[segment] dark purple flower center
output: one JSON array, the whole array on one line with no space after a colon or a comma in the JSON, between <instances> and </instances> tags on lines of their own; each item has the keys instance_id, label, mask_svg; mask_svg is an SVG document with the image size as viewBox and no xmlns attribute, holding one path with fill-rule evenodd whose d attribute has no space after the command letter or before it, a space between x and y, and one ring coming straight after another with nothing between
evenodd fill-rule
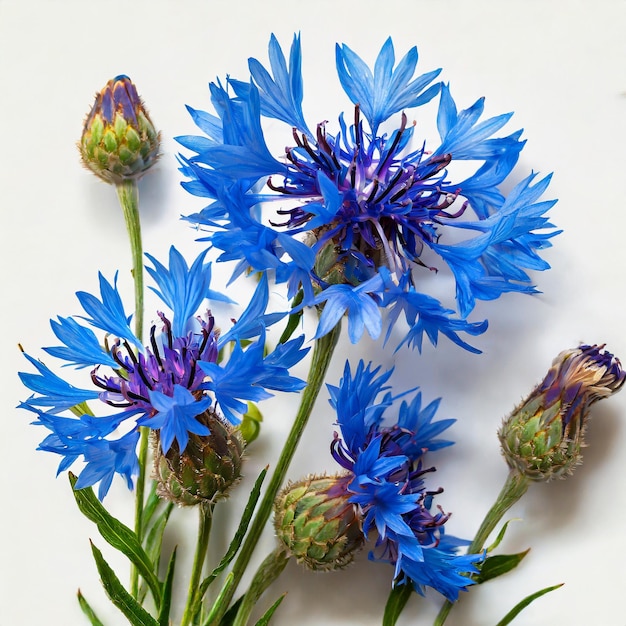
<instances>
[{"instance_id":1,"label":"dark purple flower center","mask_svg":"<svg viewBox=\"0 0 626 626\"><path fill-rule=\"evenodd\" d=\"M214 318L208 313L206 321L198 318L201 327L199 332L189 332L185 337L175 337L172 332L171 323L163 314L158 313L163 325L161 336L157 338L156 326L152 327L150 335L150 347L146 347L143 353L137 355L126 341L122 342L118 339L110 349L111 354L119 365L116 376L101 376L98 372L99 368L95 368L91 374L94 384L104 390L100 396L101 400L112 406L130 409L138 408L150 413L154 412L149 399L149 391L156 391L169 396L173 396L175 385L182 385L192 392L200 390L206 375L196 364L200 360L215 363L218 357L217 334L214 328Z\"/></svg>"},{"instance_id":2,"label":"dark purple flower center","mask_svg":"<svg viewBox=\"0 0 626 626\"><path fill-rule=\"evenodd\" d=\"M383 265L402 274L407 268L407 261L418 262L424 243L437 240L436 227L441 218L453 218L464 214L466 203L453 215L445 211L455 202L458 195L441 189L446 167L450 163L451 155L429 157L423 148L409 153L406 148L413 134L413 126L408 128L406 115L402 114L401 126L389 136L372 136L364 131L357 105L355 109L355 124L348 129L340 119L342 130L334 137L326 133L325 122L318 125L315 139L293 131L296 147L286 148L286 156L292 167L280 185L269 179L268 186L273 190L300 201L297 206L281 209L278 213L289 217L283 225L293 229L300 228L315 217L315 208L306 206L312 203L326 203L317 177L321 173L333 182L339 197L336 215L329 224L314 230L318 245L330 240L345 254L357 255L361 262L374 268Z\"/></svg>"}]
</instances>

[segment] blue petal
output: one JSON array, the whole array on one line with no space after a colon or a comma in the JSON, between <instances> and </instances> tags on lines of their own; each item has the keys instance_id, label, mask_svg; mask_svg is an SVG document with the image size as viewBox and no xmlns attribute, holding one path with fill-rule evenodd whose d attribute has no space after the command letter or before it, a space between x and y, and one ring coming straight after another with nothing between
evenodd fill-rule
<instances>
[{"instance_id":1,"label":"blue petal","mask_svg":"<svg viewBox=\"0 0 626 626\"><path fill-rule=\"evenodd\" d=\"M72 363L80 368L99 364L115 368L117 364L110 354L103 349L94 333L88 328L81 326L72 318L59 317L58 322L54 320L50 321L54 334L66 345L64 346L43 348L47 353L58 358L68 361L67 365Z\"/></svg>"},{"instance_id":2,"label":"blue petal","mask_svg":"<svg viewBox=\"0 0 626 626\"><path fill-rule=\"evenodd\" d=\"M510 150L519 152L522 144L518 141L519 133L514 134L507 138L495 140L489 138L507 123L511 117L512 113L502 114L479 123L478 121L484 109L484 98L479 99L469 108L458 113L448 85L442 85L440 103L437 122L442 144L433 154L432 158L450 153L455 160L485 160L498 157Z\"/></svg>"},{"instance_id":3,"label":"blue petal","mask_svg":"<svg viewBox=\"0 0 626 626\"><path fill-rule=\"evenodd\" d=\"M275 323L284 317L287 313L285 312L266 314L266 310L269 300L268 280L265 273L261 278L251 300L245 310L231 329L219 338L218 347L220 348L230 341L235 340L247 339L259 335L267 327Z\"/></svg>"},{"instance_id":4,"label":"blue petal","mask_svg":"<svg viewBox=\"0 0 626 626\"><path fill-rule=\"evenodd\" d=\"M197 362L210 379L205 384L206 388L214 393L217 401L226 418L235 424L240 422L240 417L247 409L247 405L242 401L258 401L272 397L267 389L292 392L300 391L307 383L289 375L288 368L305 356L308 350L300 350L304 338L299 338L277 347L275 351L268 356L264 357L265 337L264 332L258 341L252 344L244 351L239 342L236 343L229 359L224 365L202 361Z\"/></svg>"},{"instance_id":5,"label":"blue petal","mask_svg":"<svg viewBox=\"0 0 626 626\"><path fill-rule=\"evenodd\" d=\"M249 59L249 69L255 83L259 90L262 115L278 119L310 135L302 111L303 90L301 68L301 51L299 34L294 36L291 48L288 69L284 55L276 37L272 34L270 39L269 48L270 63L272 74L267 71L259 61L253 58ZM241 96L246 97L249 86L237 81L230 81L236 93Z\"/></svg>"},{"instance_id":6,"label":"blue petal","mask_svg":"<svg viewBox=\"0 0 626 626\"><path fill-rule=\"evenodd\" d=\"M316 338L323 336L332 330L337 324L346 311L348 315L348 326L349 336L352 343L357 343L366 328L373 340L379 336L382 329L382 317L377 303L374 297L382 285L382 280L378 275L356 287L344 284L332 285L323 290L315 299L314 304L326 303L320 317Z\"/></svg>"},{"instance_id":7,"label":"blue petal","mask_svg":"<svg viewBox=\"0 0 626 626\"><path fill-rule=\"evenodd\" d=\"M139 340L130 329L129 324L130 317L126 316L121 298L116 286L117 278L116 274L113 287L99 272L100 289L102 302L91 294L81 291L76 294L88 317L82 317L90 324L115 336L129 341L139 348L143 347Z\"/></svg>"},{"instance_id":8,"label":"blue petal","mask_svg":"<svg viewBox=\"0 0 626 626\"><path fill-rule=\"evenodd\" d=\"M40 374L18 373L20 379L25 386L39 395L30 397L24 404L28 406L39 407L53 407L55 411L70 408L83 402L98 398L99 394L93 391L76 388L57 376L42 363L29 356L28 354L23 354L36 368Z\"/></svg>"},{"instance_id":9,"label":"blue petal","mask_svg":"<svg viewBox=\"0 0 626 626\"><path fill-rule=\"evenodd\" d=\"M343 88L354 104L359 105L372 130L373 134L377 133L378 126L392 115L404 109L420 106L436 96L439 91L439 83L424 91L426 87L438 76L441 70L436 70L423 75L411 81L416 68L418 56L416 47L411 48L393 71L394 57L393 41L388 37L377 58L373 74L361 58L346 45L336 46L336 64L339 77Z\"/></svg>"},{"instance_id":10,"label":"blue petal","mask_svg":"<svg viewBox=\"0 0 626 626\"><path fill-rule=\"evenodd\" d=\"M174 314L172 327L175 335L180 337L186 335L188 321L197 313L202 302L207 298L227 302L233 302L230 298L210 289L211 273L211 263L203 263L206 251L202 252L196 259L190 269L180 252L172 245L169 254L169 269L165 267L149 254L145 254L153 264L154 268L146 267L147 271L158 285L159 289L151 288L170 308Z\"/></svg>"},{"instance_id":11,"label":"blue petal","mask_svg":"<svg viewBox=\"0 0 626 626\"><path fill-rule=\"evenodd\" d=\"M173 396L169 396L155 390L149 391L151 405L158 411L155 415L143 418L137 422L154 430L159 430L161 447L165 455L168 451L175 439L180 451L185 450L189 437L189 433L205 436L210 434L208 427L198 421L196 417L205 411L211 405L211 399L205 396L198 401L188 389L180 385L174 385Z\"/></svg>"},{"instance_id":12,"label":"blue petal","mask_svg":"<svg viewBox=\"0 0 626 626\"><path fill-rule=\"evenodd\" d=\"M386 385L393 371L392 369L378 375L380 368L371 369L371 362L365 368L364 361L360 360L353 377L349 362L345 364L343 376L338 387L327 385L330 395L330 403L337 413L337 418L344 440L355 457L364 446L365 440L369 433L376 429L382 420L384 411L391 405L391 396L386 394L381 401L376 401L377 396L391 388Z\"/></svg>"}]
</instances>

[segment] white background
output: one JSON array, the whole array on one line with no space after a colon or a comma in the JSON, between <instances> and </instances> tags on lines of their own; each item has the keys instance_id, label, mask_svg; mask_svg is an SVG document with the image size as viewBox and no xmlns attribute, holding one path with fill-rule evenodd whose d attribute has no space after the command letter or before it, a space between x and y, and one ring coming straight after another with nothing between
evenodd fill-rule
<instances>
[{"instance_id":1,"label":"white background","mask_svg":"<svg viewBox=\"0 0 626 626\"><path fill-rule=\"evenodd\" d=\"M195 131L183 105L209 108L207 82L228 73L245 80L248 56L266 61L268 36L274 31L287 49L294 31L302 32L306 116L311 125L350 109L334 71L334 42L345 42L371 63L388 34L393 36L398 59L412 44L419 47L421 72L441 66L460 108L485 95L488 114L516 110L509 131L523 127L528 142L516 171L517 180L532 170L556 173L547 196L560 198L550 217L563 232L545 255L553 270L535 276L542 296L509 295L478 307L471 319L490 318L490 330L474 342L484 353L475 357L443 339L438 349L396 352L370 341L341 349L328 377L336 384L346 355L396 366L393 382L399 390L419 384L427 400L443 396L439 416L459 419L451 431L458 444L431 458L439 468L432 481L446 490L437 502L453 514L448 531L471 537L507 474L494 434L501 420L541 377L558 351L584 343L603 343L618 355L626 355L624 296L626 92L626 1L487 1L482 0L318 2L83 1L59 2L0 0L0 162L2 326L2 431L0 461L0 626L86 624L73 595L79 586L108 626L127 623L103 595L89 549L90 536L126 580L123 560L109 550L93 525L78 513L64 475L54 479L58 458L34 450L44 434L16 404L27 395L15 372L28 366L16 347L18 342L37 357L42 346L55 344L47 319L78 312L75 290L96 290L98 269L110 278L120 268L120 286L130 305L132 295L126 234L114 192L80 167L75 144L94 93L119 72L131 75L163 135L163 158L140 185L145 248L162 259L173 242L192 260L201 249L190 229L176 218L203 206L179 187L174 136ZM448 622L452 626L494 625L522 596L564 581L565 587L537 601L518 618L516 625L623 626L626 545L625 424L626 393L597 406L589 430L584 465L568 480L533 487L509 515L522 520L513 524L502 548L511 552L533 547L518 571L464 595ZM353 566L339 573L313 575L291 564L261 605L289 591L274 620L276 625L379 624L391 580L388 566L368 562L364 552ZM333 417L322 394L290 473L291 478L336 469L328 453ZM250 477L275 459L293 414L295 398L284 397L265 403L263 437L250 451L246 473ZM195 538L195 512L178 511L166 544L178 544L182 576ZM217 559L238 519L243 488L217 517L213 551ZM441 600L434 594L410 602L399 624L431 624ZM131 524L132 497L119 480L106 501L116 514ZM218 267L215 285L225 284L229 268ZM255 561L274 545L269 531ZM244 303L249 285L235 292Z\"/></svg>"}]
</instances>

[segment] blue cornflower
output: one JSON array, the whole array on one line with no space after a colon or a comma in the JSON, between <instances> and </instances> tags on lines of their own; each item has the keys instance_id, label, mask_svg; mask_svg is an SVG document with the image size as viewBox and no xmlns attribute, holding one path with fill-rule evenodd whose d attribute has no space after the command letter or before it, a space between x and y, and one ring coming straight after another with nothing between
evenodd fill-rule
<instances>
[{"instance_id":1,"label":"blue cornflower","mask_svg":"<svg viewBox=\"0 0 626 626\"><path fill-rule=\"evenodd\" d=\"M160 325L151 327L149 345L143 346L131 329L117 286L100 275L100 297L84 292L76 293L86 315L51 320L53 332L63 345L44 349L49 354L77 368L91 367L90 388L75 387L38 360L25 354L38 373L19 373L21 381L34 393L19 406L37 414L36 423L51 431L39 447L63 456L58 471L66 470L79 458L87 462L76 483L79 489L100 482L99 497L105 497L115 473L121 474L132 487L132 476L138 473L136 449L139 425L155 430L163 456L175 447L177 455L184 453L191 434L207 438L211 433L207 423L217 423L217 409L232 424L238 424L247 407L244 400L261 400L272 395L266 390L299 391L306 383L289 375L288 370L308 352L302 349L303 338L293 339L265 355L265 328L283 316L265 313L268 300L267 278L262 278L247 309L222 340L209 310L199 316L205 299L230 301L210 288L211 265L204 262L205 252L189 267L180 253L171 247L168 268L147 254L153 265L145 268L156 284L155 292L171 311L171 316L159 311ZM101 342L90 326L105 332ZM221 351L226 344L233 342L233 350ZM217 359L225 353L231 353L230 359Z\"/></svg>"},{"instance_id":2,"label":"blue cornflower","mask_svg":"<svg viewBox=\"0 0 626 626\"><path fill-rule=\"evenodd\" d=\"M422 407L422 395L418 393L410 400L402 399L395 423L389 423L385 416L400 397L392 395L387 383L393 371L382 372L360 361L353 375L348 362L338 387L328 385L331 405L336 412L340 433L335 433L330 452L344 471L336 476L310 477L287 486L277 499L275 506L275 525L278 537L296 560L316 570L343 567L370 536L377 538L369 559L391 563L394 567L393 585L409 584L422 595L426 586L434 588L451 601L456 600L459 592L474 583L469 576L477 571L476 564L483 559L482 555L462 555L457 552L469 543L445 534L444 525L449 517L441 509L431 512L434 496L442 492L427 490L424 476L435 471L434 467L423 467L425 453L452 445L452 441L439 437L455 420L434 420L439 400Z\"/></svg>"},{"instance_id":3,"label":"blue cornflower","mask_svg":"<svg viewBox=\"0 0 626 626\"><path fill-rule=\"evenodd\" d=\"M365 536L375 529L377 534L376 547L369 557L375 560L389 562L395 566L394 584L411 584L421 594L426 586L433 587L453 602L472 581L467 575L477 571L474 565L482 559L482 555L457 555L458 548L465 543L445 535L443 527L449 516L440 511L435 513L430 511L434 495L442 492L425 490L424 476L435 468L423 468L423 454L454 444L438 437L455 421L450 419L433 421L439 400L432 402L423 408L421 394L417 393L411 402L402 401L396 423L392 425L385 424L385 413L397 398L393 398L386 383L392 370L379 374L380 368L372 369L361 361L353 376L348 362L339 387L329 386L331 404L336 411L341 435L337 433L331 447L333 457L348 472L344 479L349 501L358 506Z\"/></svg>"},{"instance_id":4,"label":"blue cornflower","mask_svg":"<svg viewBox=\"0 0 626 626\"><path fill-rule=\"evenodd\" d=\"M181 136L177 141L195 154L180 158L188 192L212 200L205 209L186 218L212 232L203 239L222 252L218 261L237 261L233 278L250 269L287 283L289 298L302 291L302 306L324 305L317 336L327 333L343 314L348 313L351 341L357 342L365 330L376 339L383 329L381 309L390 308L387 336L402 312L410 329L401 342L421 349L424 332L434 345L440 333L466 349L476 351L459 334L480 335L488 324L466 320L478 300L492 300L509 291L536 293L527 270L544 270L550 266L538 255L557 233L544 215L555 201L540 201L551 177L535 182L532 174L505 196L500 187L515 165L524 144L520 130L504 136L498 133L511 117L510 113L482 120L483 98L459 112L448 85L436 81L440 69L414 77L419 57L413 46L396 66L392 39L386 40L372 69L346 45L336 46L336 65L339 81L355 109L350 115L340 114L336 125L323 121L311 130L304 119L300 37L294 36L288 61L273 34L269 44L269 69L254 57L249 60L250 79L210 83L210 92L215 115L187 107L204 136ZM437 122L440 145L428 146L415 136L416 126L407 113L438 97ZM451 269L456 285L456 309L445 307L427 292L427 276L443 262ZM283 159L273 155L264 140L263 117L281 121L292 128ZM462 178L455 172L459 163L474 165L470 176ZM452 229L461 229L462 237L454 237Z\"/></svg>"}]
</instances>

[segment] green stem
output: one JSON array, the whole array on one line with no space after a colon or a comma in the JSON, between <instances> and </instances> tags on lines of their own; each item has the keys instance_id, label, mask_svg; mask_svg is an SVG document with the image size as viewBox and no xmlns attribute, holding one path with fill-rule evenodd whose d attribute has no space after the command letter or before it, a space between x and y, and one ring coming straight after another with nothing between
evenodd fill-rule
<instances>
[{"instance_id":1,"label":"green stem","mask_svg":"<svg viewBox=\"0 0 626 626\"><path fill-rule=\"evenodd\" d=\"M143 333L144 298L143 269L143 258L142 241L139 212L139 200L137 182L133 180L125 180L116 186L119 202L121 206L131 247L132 273L134 284L135 305L134 309L135 335L141 342ZM135 510L135 530L138 540L142 542L144 503L149 436L147 427L141 427L141 433L139 451L139 474L136 485ZM131 572L130 589L132 597L137 598L139 586L139 576L136 568L131 564Z\"/></svg>"},{"instance_id":2,"label":"green stem","mask_svg":"<svg viewBox=\"0 0 626 626\"><path fill-rule=\"evenodd\" d=\"M476 554L482 551L484 545L489 536L505 514L526 492L529 486L530 482L528 478L514 470L510 470L504 485L495 502L483 520L473 540L468 549L468 554ZM442 607L433 625L434 626L442 626L455 603L453 603L447 600Z\"/></svg>"},{"instance_id":3,"label":"green stem","mask_svg":"<svg viewBox=\"0 0 626 626\"><path fill-rule=\"evenodd\" d=\"M284 569L289 559L289 557L284 549L278 547L275 551L269 554L259 567L253 578L249 588L244 596L232 626L246 626L250 614L256 603L263 593L280 575Z\"/></svg>"},{"instance_id":4,"label":"green stem","mask_svg":"<svg viewBox=\"0 0 626 626\"><path fill-rule=\"evenodd\" d=\"M119 200L123 213L131 246L132 266L132 273L134 281L135 305L135 334L141 342L143 332L143 315L144 309L143 298L144 294L143 275L143 254L139 210L139 200L137 182L133 180L125 180L116 186Z\"/></svg>"},{"instance_id":5,"label":"green stem","mask_svg":"<svg viewBox=\"0 0 626 626\"><path fill-rule=\"evenodd\" d=\"M186 626L191 623L198 610L198 602L202 601L199 595L199 586L205 559L207 552L213 516L213 504L199 504L199 523L198 536L188 591L187 600L180 626Z\"/></svg>"},{"instance_id":6,"label":"green stem","mask_svg":"<svg viewBox=\"0 0 626 626\"><path fill-rule=\"evenodd\" d=\"M328 334L316 340L306 387L302 393L299 409L263 498L232 570L233 578L229 591L220 598L221 606L215 613L216 617L213 623L218 624L226 611L230 602L247 566L261 534L271 513L276 495L283 484L287 471L310 415L322 385L341 331L341 325L340 323Z\"/></svg>"}]
</instances>

